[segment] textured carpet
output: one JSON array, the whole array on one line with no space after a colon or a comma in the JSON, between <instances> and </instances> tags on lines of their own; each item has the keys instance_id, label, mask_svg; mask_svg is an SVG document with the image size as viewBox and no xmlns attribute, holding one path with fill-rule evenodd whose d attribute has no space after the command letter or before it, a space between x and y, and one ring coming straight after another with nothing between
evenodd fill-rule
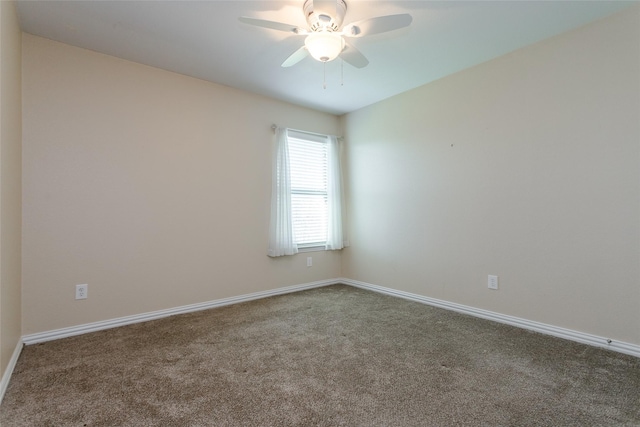
<instances>
[{"instance_id":1,"label":"textured carpet","mask_svg":"<svg viewBox=\"0 0 640 427\"><path fill-rule=\"evenodd\" d=\"M338 285L153 321L25 347L18 362L0 410L1 426L476 426L640 426L640 359L346 286Z\"/></svg>"}]
</instances>

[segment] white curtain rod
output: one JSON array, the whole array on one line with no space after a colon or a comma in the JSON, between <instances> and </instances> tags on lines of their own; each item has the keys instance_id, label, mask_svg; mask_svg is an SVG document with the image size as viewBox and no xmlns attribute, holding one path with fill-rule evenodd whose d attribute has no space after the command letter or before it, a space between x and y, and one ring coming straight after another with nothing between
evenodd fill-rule
<instances>
[{"instance_id":1,"label":"white curtain rod","mask_svg":"<svg viewBox=\"0 0 640 427\"><path fill-rule=\"evenodd\" d=\"M311 135L324 137L325 136L334 136L332 135L328 135L317 133L301 130L288 128L286 129L292 130L292 131ZM279 126L275 124L272 124L271 128L274 133ZM341 136L337 136L335 137L341 140L344 138Z\"/></svg>"}]
</instances>

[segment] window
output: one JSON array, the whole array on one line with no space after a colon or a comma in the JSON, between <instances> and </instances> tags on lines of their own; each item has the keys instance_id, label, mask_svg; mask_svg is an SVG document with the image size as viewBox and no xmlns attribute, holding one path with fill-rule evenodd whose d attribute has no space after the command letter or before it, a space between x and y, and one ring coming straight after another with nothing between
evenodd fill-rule
<instances>
[{"instance_id":1,"label":"window","mask_svg":"<svg viewBox=\"0 0 640 427\"><path fill-rule=\"evenodd\" d=\"M328 216L327 195L327 158L328 150L326 138L303 134L290 130L288 136L291 185L291 205L293 226L295 242L299 248L325 246L327 239Z\"/></svg>"},{"instance_id":2,"label":"window","mask_svg":"<svg viewBox=\"0 0 640 427\"><path fill-rule=\"evenodd\" d=\"M299 248L323 248L327 250L338 250L349 244L344 239L342 220L342 194L339 141L337 137L316 134L275 127L276 140L273 155L271 213L269 228L269 243L268 256L275 257L297 254Z\"/></svg>"}]
</instances>

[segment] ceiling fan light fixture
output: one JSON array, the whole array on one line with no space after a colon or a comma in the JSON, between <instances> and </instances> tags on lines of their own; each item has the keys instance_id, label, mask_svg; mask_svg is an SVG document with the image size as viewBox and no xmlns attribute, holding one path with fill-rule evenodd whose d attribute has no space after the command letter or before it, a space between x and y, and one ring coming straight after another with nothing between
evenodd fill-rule
<instances>
[{"instance_id":1,"label":"ceiling fan light fixture","mask_svg":"<svg viewBox=\"0 0 640 427\"><path fill-rule=\"evenodd\" d=\"M309 34L305 40L305 45L310 55L315 59L322 62L328 62L337 58L344 48L345 44L341 34L324 31Z\"/></svg>"}]
</instances>

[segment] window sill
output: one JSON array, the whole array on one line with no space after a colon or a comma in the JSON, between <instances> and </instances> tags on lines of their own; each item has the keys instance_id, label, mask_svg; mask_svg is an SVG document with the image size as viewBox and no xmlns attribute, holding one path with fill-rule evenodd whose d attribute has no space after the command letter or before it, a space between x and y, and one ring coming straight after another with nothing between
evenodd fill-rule
<instances>
[{"instance_id":1,"label":"window sill","mask_svg":"<svg viewBox=\"0 0 640 427\"><path fill-rule=\"evenodd\" d=\"M310 252L325 251L325 245L322 245L318 246L310 246L298 247L298 252L301 253Z\"/></svg>"}]
</instances>

